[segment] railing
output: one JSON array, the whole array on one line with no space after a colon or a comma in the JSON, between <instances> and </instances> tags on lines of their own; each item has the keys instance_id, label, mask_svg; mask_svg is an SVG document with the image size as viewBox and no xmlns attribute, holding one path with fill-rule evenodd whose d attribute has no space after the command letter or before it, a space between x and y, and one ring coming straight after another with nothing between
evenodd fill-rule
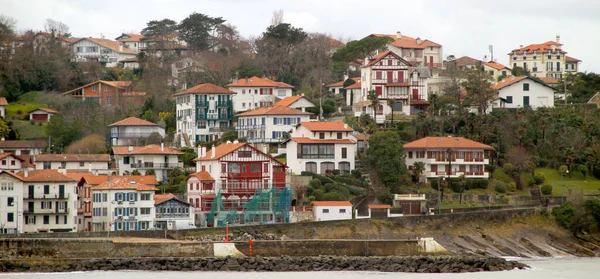
<instances>
[{"instance_id":1,"label":"railing","mask_svg":"<svg viewBox=\"0 0 600 279\"><path fill-rule=\"evenodd\" d=\"M425 63L423 64L427 67L442 67L442 63Z\"/></svg>"},{"instance_id":2,"label":"railing","mask_svg":"<svg viewBox=\"0 0 600 279\"><path fill-rule=\"evenodd\" d=\"M209 132L225 132L232 129L231 127L210 127L209 130Z\"/></svg>"},{"instance_id":3,"label":"railing","mask_svg":"<svg viewBox=\"0 0 600 279\"><path fill-rule=\"evenodd\" d=\"M386 79L387 83L404 84L409 83L409 80L407 79Z\"/></svg>"},{"instance_id":4,"label":"railing","mask_svg":"<svg viewBox=\"0 0 600 279\"><path fill-rule=\"evenodd\" d=\"M285 140L286 139L280 138L273 139L271 138L246 138L246 141L249 143L279 143Z\"/></svg>"},{"instance_id":5,"label":"railing","mask_svg":"<svg viewBox=\"0 0 600 279\"><path fill-rule=\"evenodd\" d=\"M150 133L111 133L110 136L112 138L143 138L148 137L152 134Z\"/></svg>"},{"instance_id":6,"label":"railing","mask_svg":"<svg viewBox=\"0 0 600 279\"><path fill-rule=\"evenodd\" d=\"M335 158L335 154L306 154L298 153L297 156L298 159L333 159Z\"/></svg>"},{"instance_id":7,"label":"railing","mask_svg":"<svg viewBox=\"0 0 600 279\"><path fill-rule=\"evenodd\" d=\"M258 178L270 178L269 173L264 172L247 172L239 173L229 172L225 172L227 173L222 173L221 177L224 178L251 178L249 179Z\"/></svg>"},{"instance_id":8,"label":"railing","mask_svg":"<svg viewBox=\"0 0 600 279\"><path fill-rule=\"evenodd\" d=\"M216 103L218 108L219 107L228 107L232 106L232 102L230 101L218 101Z\"/></svg>"},{"instance_id":9,"label":"railing","mask_svg":"<svg viewBox=\"0 0 600 279\"><path fill-rule=\"evenodd\" d=\"M263 130L265 129L265 125L243 125L235 127L236 130Z\"/></svg>"},{"instance_id":10,"label":"railing","mask_svg":"<svg viewBox=\"0 0 600 279\"><path fill-rule=\"evenodd\" d=\"M313 211L313 207L311 206L291 206L290 208L290 212L311 212Z\"/></svg>"},{"instance_id":11,"label":"railing","mask_svg":"<svg viewBox=\"0 0 600 279\"><path fill-rule=\"evenodd\" d=\"M201 101L197 101L196 104L196 106L201 107L207 107L209 106L209 102Z\"/></svg>"},{"instance_id":12,"label":"railing","mask_svg":"<svg viewBox=\"0 0 600 279\"><path fill-rule=\"evenodd\" d=\"M232 117L232 115L228 113L226 114L216 114L218 113L210 114L206 114L206 115L198 113L196 119L199 120L230 120Z\"/></svg>"},{"instance_id":13,"label":"railing","mask_svg":"<svg viewBox=\"0 0 600 279\"><path fill-rule=\"evenodd\" d=\"M65 208L59 209L61 208L49 209L50 208L44 209L36 209L28 208L23 211L24 214L67 214L71 211L70 210L69 208Z\"/></svg>"},{"instance_id":14,"label":"railing","mask_svg":"<svg viewBox=\"0 0 600 279\"><path fill-rule=\"evenodd\" d=\"M49 194L33 193L35 194L30 193L23 198L25 199L69 199L69 193L61 194L63 195L57 194Z\"/></svg>"},{"instance_id":15,"label":"railing","mask_svg":"<svg viewBox=\"0 0 600 279\"><path fill-rule=\"evenodd\" d=\"M156 213L156 218L188 218L189 216L189 214L187 213Z\"/></svg>"},{"instance_id":16,"label":"railing","mask_svg":"<svg viewBox=\"0 0 600 279\"><path fill-rule=\"evenodd\" d=\"M141 169L168 169L175 168L179 166L179 164L175 163L157 163L147 162L145 163L136 163L130 164L131 169L132 168Z\"/></svg>"}]
</instances>

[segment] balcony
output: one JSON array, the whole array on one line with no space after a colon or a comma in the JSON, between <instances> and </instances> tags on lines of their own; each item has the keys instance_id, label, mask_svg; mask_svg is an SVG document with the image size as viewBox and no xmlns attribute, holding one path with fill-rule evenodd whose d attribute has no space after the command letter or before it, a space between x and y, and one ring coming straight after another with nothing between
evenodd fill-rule
<instances>
[{"instance_id":1,"label":"balcony","mask_svg":"<svg viewBox=\"0 0 600 279\"><path fill-rule=\"evenodd\" d=\"M216 103L217 107L230 107L232 106L232 102L230 101L217 101Z\"/></svg>"},{"instance_id":2,"label":"balcony","mask_svg":"<svg viewBox=\"0 0 600 279\"><path fill-rule=\"evenodd\" d=\"M198 100L197 102L196 100L196 106L199 107L207 107L209 106L209 102L207 101Z\"/></svg>"},{"instance_id":3,"label":"balcony","mask_svg":"<svg viewBox=\"0 0 600 279\"><path fill-rule=\"evenodd\" d=\"M196 119L199 120L231 120L232 116L230 113L224 114L219 114L215 113L211 114L207 114L197 113Z\"/></svg>"},{"instance_id":4,"label":"balcony","mask_svg":"<svg viewBox=\"0 0 600 279\"><path fill-rule=\"evenodd\" d=\"M297 156L298 159L333 159L335 158L335 154L306 154L298 153Z\"/></svg>"},{"instance_id":5,"label":"balcony","mask_svg":"<svg viewBox=\"0 0 600 279\"><path fill-rule=\"evenodd\" d=\"M280 143L284 141L286 139L280 138L276 139L268 138L246 138L246 141L249 143Z\"/></svg>"},{"instance_id":6,"label":"balcony","mask_svg":"<svg viewBox=\"0 0 600 279\"><path fill-rule=\"evenodd\" d=\"M180 165L177 163L160 163L147 162L143 163L136 163L130 164L130 168L135 169L172 169L177 167Z\"/></svg>"},{"instance_id":7,"label":"balcony","mask_svg":"<svg viewBox=\"0 0 600 279\"><path fill-rule=\"evenodd\" d=\"M145 138L150 136L152 134L150 133L111 133L110 136L110 138Z\"/></svg>"},{"instance_id":8,"label":"balcony","mask_svg":"<svg viewBox=\"0 0 600 279\"><path fill-rule=\"evenodd\" d=\"M440 68L444 65L441 63L424 63L424 66L434 68Z\"/></svg>"},{"instance_id":9,"label":"balcony","mask_svg":"<svg viewBox=\"0 0 600 279\"><path fill-rule=\"evenodd\" d=\"M223 173L221 174L221 178L242 179L261 179L270 178L269 173L257 172L247 172L249 171L241 173L233 172L229 172ZM235 183L237 182L233 182L231 183Z\"/></svg>"},{"instance_id":10,"label":"balcony","mask_svg":"<svg viewBox=\"0 0 600 279\"><path fill-rule=\"evenodd\" d=\"M70 194L69 193L61 194L63 195L57 194L50 194L34 193L30 193L24 197L24 199L29 200L65 200L69 199Z\"/></svg>"},{"instance_id":11,"label":"balcony","mask_svg":"<svg viewBox=\"0 0 600 279\"><path fill-rule=\"evenodd\" d=\"M386 82L387 82L386 86L409 86L410 81L407 79L387 79Z\"/></svg>"},{"instance_id":12,"label":"balcony","mask_svg":"<svg viewBox=\"0 0 600 279\"><path fill-rule=\"evenodd\" d=\"M235 127L236 130L265 130L265 125L243 125Z\"/></svg>"},{"instance_id":13,"label":"balcony","mask_svg":"<svg viewBox=\"0 0 600 279\"><path fill-rule=\"evenodd\" d=\"M449 172L439 171L437 172L427 172L427 177L431 178L440 177L446 177L457 178L464 174L466 178L488 178L489 176L489 172L479 171L463 171Z\"/></svg>"},{"instance_id":14,"label":"balcony","mask_svg":"<svg viewBox=\"0 0 600 279\"><path fill-rule=\"evenodd\" d=\"M26 209L22 212L25 214L33 215L34 214L67 214L71 211L70 210L69 208L65 208L59 209L61 208L47 209L36 209L28 208L30 209Z\"/></svg>"},{"instance_id":15,"label":"balcony","mask_svg":"<svg viewBox=\"0 0 600 279\"><path fill-rule=\"evenodd\" d=\"M168 219L173 218L189 218L189 214L187 213L157 213L155 214L156 218L164 218Z\"/></svg>"},{"instance_id":16,"label":"balcony","mask_svg":"<svg viewBox=\"0 0 600 279\"><path fill-rule=\"evenodd\" d=\"M209 132L218 133L222 133L232 129L232 127L210 127L209 130Z\"/></svg>"}]
</instances>

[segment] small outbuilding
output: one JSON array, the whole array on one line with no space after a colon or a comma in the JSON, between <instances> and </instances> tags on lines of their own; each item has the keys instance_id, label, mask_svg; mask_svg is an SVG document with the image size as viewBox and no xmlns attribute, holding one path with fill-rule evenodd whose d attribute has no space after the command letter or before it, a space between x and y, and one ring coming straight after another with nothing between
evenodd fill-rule
<instances>
[{"instance_id":1,"label":"small outbuilding","mask_svg":"<svg viewBox=\"0 0 600 279\"><path fill-rule=\"evenodd\" d=\"M39 108L29 112L29 119L32 120L40 122L49 122L52 116L56 114L58 114L58 112L54 110L46 108Z\"/></svg>"},{"instance_id":2,"label":"small outbuilding","mask_svg":"<svg viewBox=\"0 0 600 279\"><path fill-rule=\"evenodd\" d=\"M343 220L348 220L352 219L352 204L348 201L313 201L313 206L314 220L317 221Z\"/></svg>"}]
</instances>

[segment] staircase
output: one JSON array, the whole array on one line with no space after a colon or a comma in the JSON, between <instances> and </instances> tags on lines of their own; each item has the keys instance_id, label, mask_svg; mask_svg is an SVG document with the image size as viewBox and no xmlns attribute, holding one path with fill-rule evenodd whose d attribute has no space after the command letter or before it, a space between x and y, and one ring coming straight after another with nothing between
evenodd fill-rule
<instances>
[{"instance_id":1,"label":"staircase","mask_svg":"<svg viewBox=\"0 0 600 279\"><path fill-rule=\"evenodd\" d=\"M540 205L544 206L545 204L545 200L542 195L540 188L536 186L533 186L529 188L530 194L532 198L533 199L535 200L536 199L540 201Z\"/></svg>"},{"instance_id":2,"label":"staircase","mask_svg":"<svg viewBox=\"0 0 600 279\"><path fill-rule=\"evenodd\" d=\"M365 169L359 156L355 156L355 169L361 173L361 177L368 183L367 194L368 195L357 197L351 201L355 208L354 209L358 210L359 215L368 215L368 205L373 202L376 198L375 193L371 179L371 176L367 169Z\"/></svg>"}]
</instances>

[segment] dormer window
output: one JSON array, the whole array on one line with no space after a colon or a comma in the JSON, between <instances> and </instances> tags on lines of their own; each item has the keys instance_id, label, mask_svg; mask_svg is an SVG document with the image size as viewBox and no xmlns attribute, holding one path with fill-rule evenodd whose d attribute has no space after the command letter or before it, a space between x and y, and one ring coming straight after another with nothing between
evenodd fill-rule
<instances>
[{"instance_id":1,"label":"dormer window","mask_svg":"<svg viewBox=\"0 0 600 279\"><path fill-rule=\"evenodd\" d=\"M518 59L517 56L513 56L513 60L517 61L516 60Z\"/></svg>"}]
</instances>

